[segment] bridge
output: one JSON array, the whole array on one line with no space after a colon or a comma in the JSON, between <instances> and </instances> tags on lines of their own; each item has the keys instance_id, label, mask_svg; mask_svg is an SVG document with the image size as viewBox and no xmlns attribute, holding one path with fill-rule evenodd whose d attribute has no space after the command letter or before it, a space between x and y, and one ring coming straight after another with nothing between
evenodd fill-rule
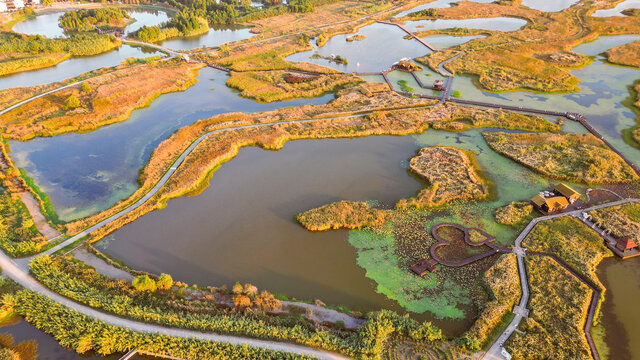
<instances>
[{"instance_id":1,"label":"bridge","mask_svg":"<svg viewBox=\"0 0 640 360\"><path fill-rule=\"evenodd\" d=\"M433 46L422 39L403 25L394 22L379 20L377 20L377 23L394 26L396 26L405 32L423 45L432 51L435 52L439 51L438 49Z\"/></svg>"}]
</instances>

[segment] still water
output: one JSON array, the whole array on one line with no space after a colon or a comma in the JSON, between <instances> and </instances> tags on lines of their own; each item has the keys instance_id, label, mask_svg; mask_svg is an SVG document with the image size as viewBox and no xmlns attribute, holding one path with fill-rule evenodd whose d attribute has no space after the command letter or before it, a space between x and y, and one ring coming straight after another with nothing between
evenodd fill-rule
<instances>
[{"instance_id":1,"label":"still water","mask_svg":"<svg viewBox=\"0 0 640 360\"><path fill-rule=\"evenodd\" d=\"M619 3L614 7L610 9L602 9L598 10L591 15L597 17L623 16L622 11L629 9L640 9L640 0L626 0Z\"/></svg>"},{"instance_id":2,"label":"still water","mask_svg":"<svg viewBox=\"0 0 640 360\"><path fill-rule=\"evenodd\" d=\"M200 70L199 82L184 92L166 94L153 101L149 107L134 111L127 121L103 127L91 133L81 134L72 133L48 138L38 138L27 142L11 141L12 157L18 166L25 169L43 190L49 194L55 209L63 220L70 220L89 215L107 208L132 194L138 187L138 170L144 166L154 148L177 129L193 123L198 120L222 113L239 111L248 112L266 111L284 107L326 103L333 98L331 94L316 98L264 104L242 98L224 84L228 75L218 70L204 68Z\"/></svg>"},{"instance_id":3,"label":"still water","mask_svg":"<svg viewBox=\"0 0 640 360\"><path fill-rule=\"evenodd\" d=\"M18 23L11 29L15 32L33 35L41 35L50 38L65 37L65 32L59 25L59 18L66 12L54 12L37 16ZM128 13L134 21L125 27L125 33L130 33L138 30L143 26L153 26L161 24L169 20L169 16L165 11L153 10L129 10Z\"/></svg>"},{"instance_id":4,"label":"still water","mask_svg":"<svg viewBox=\"0 0 640 360\"><path fill-rule=\"evenodd\" d=\"M579 2L579 0L522 0L522 5L529 7L529 8L546 12L559 12Z\"/></svg>"}]
</instances>

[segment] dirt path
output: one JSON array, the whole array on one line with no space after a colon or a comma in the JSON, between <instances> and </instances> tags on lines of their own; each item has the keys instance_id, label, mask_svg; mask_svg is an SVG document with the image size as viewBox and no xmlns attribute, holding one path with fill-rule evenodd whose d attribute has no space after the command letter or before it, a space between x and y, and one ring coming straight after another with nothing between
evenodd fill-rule
<instances>
[{"instance_id":1,"label":"dirt path","mask_svg":"<svg viewBox=\"0 0 640 360\"><path fill-rule=\"evenodd\" d=\"M49 241L56 238L62 234L59 231L51 227L51 226L46 219L42 213L40 208L39 203L34 197L32 193L28 192L21 192L20 195L22 201L27 208L29 213L33 219L35 225L38 231Z\"/></svg>"},{"instance_id":2,"label":"dirt path","mask_svg":"<svg viewBox=\"0 0 640 360\"><path fill-rule=\"evenodd\" d=\"M128 272L111 265L102 259L91 253L85 249L81 248L78 248L72 252L75 258L94 268L96 272L102 275L116 279L120 280L124 280L128 282L132 281L134 277L131 273Z\"/></svg>"}]
</instances>

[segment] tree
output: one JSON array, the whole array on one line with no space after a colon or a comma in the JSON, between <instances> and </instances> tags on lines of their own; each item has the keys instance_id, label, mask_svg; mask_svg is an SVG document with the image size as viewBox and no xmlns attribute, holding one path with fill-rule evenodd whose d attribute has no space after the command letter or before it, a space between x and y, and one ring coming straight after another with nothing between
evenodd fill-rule
<instances>
[{"instance_id":1,"label":"tree","mask_svg":"<svg viewBox=\"0 0 640 360\"><path fill-rule=\"evenodd\" d=\"M157 287L162 290L166 290L170 289L173 285L173 281L172 277L168 274L162 273L159 278L157 282Z\"/></svg>"},{"instance_id":2,"label":"tree","mask_svg":"<svg viewBox=\"0 0 640 360\"><path fill-rule=\"evenodd\" d=\"M257 287L251 284L245 284L244 287L243 291L245 295L250 296L255 296L258 292L258 291Z\"/></svg>"},{"instance_id":3,"label":"tree","mask_svg":"<svg viewBox=\"0 0 640 360\"><path fill-rule=\"evenodd\" d=\"M90 86L85 82L84 81L81 85L82 91L86 93L90 92L92 90Z\"/></svg>"},{"instance_id":4,"label":"tree","mask_svg":"<svg viewBox=\"0 0 640 360\"><path fill-rule=\"evenodd\" d=\"M232 288L232 293L235 294L243 294L244 290L241 284L240 283L236 283Z\"/></svg>"},{"instance_id":5,"label":"tree","mask_svg":"<svg viewBox=\"0 0 640 360\"><path fill-rule=\"evenodd\" d=\"M65 100L64 105L64 110L71 110L77 108L81 106L80 100L74 95L71 95Z\"/></svg>"},{"instance_id":6,"label":"tree","mask_svg":"<svg viewBox=\"0 0 640 360\"><path fill-rule=\"evenodd\" d=\"M145 292L146 291L151 292L155 292L157 287L156 282L147 275L142 275L135 277L132 283L132 284L137 291Z\"/></svg>"},{"instance_id":7,"label":"tree","mask_svg":"<svg viewBox=\"0 0 640 360\"><path fill-rule=\"evenodd\" d=\"M263 311L274 311L280 309L282 305L280 301L277 299L270 293L266 291L264 291L253 300L257 308Z\"/></svg>"},{"instance_id":8,"label":"tree","mask_svg":"<svg viewBox=\"0 0 640 360\"><path fill-rule=\"evenodd\" d=\"M233 303L235 307L241 309L245 309L251 307L252 305L251 299L247 296L239 294L233 297Z\"/></svg>"},{"instance_id":9,"label":"tree","mask_svg":"<svg viewBox=\"0 0 640 360\"><path fill-rule=\"evenodd\" d=\"M42 0L41 3L42 5L47 6L51 5L53 4L53 0Z\"/></svg>"}]
</instances>

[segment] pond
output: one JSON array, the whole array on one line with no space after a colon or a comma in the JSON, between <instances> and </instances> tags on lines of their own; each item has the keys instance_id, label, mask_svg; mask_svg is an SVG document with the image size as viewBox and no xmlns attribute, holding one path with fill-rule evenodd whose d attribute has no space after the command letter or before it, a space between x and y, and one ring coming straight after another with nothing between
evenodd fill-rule
<instances>
[{"instance_id":1,"label":"pond","mask_svg":"<svg viewBox=\"0 0 640 360\"><path fill-rule=\"evenodd\" d=\"M191 37L162 41L161 45L174 50L191 50L204 47L215 47L225 43L249 39L253 36L249 28L241 27L225 26L227 27L212 27L207 34Z\"/></svg>"},{"instance_id":2,"label":"pond","mask_svg":"<svg viewBox=\"0 0 640 360\"><path fill-rule=\"evenodd\" d=\"M457 19L418 20L413 20L407 21L403 24L411 31L414 32L431 30L455 28L476 29L495 31L501 31L506 32L518 30L527 24L527 21L523 19L507 17L496 17L494 18Z\"/></svg>"},{"instance_id":3,"label":"pond","mask_svg":"<svg viewBox=\"0 0 640 360\"><path fill-rule=\"evenodd\" d=\"M294 216L300 212L339 200L378 200L385 206L393 205L399 199L415 195L422 185L407 173L408 161L421 146L447 145L461 147L478 153L479 162L499 185L496 201L472 205L490 218L494 207L532 196L550 183L490 150L476 129L461 134L430 130L418 136L391 137L387 136L347 139L307 140L287 143L281 151L274 152L251 148L243 148L235 159L224 164L214 173L209 186L200 195L170 200L164 209L150 213L121 228L96 245L99 249L135 268L155 273L168 272L178 280L201 285L232 285L237 281L251 283L261 288L306 300L320 299L329 304L344 304L352 308L369 310L387 308L402 312L404 305L381 294L389 287L383 283L378 286L358 264L360 253L348 244L346 231L308 232L294 221ZM466 316L456 320L440 318L439 311L414 313L417 318L433 320L449 333L458 334L468 327L475 313L474 306L462 304ZM508 243L514 234L512 228L500 227L501 242ZM400 277L412 277L406 270L397 269Z\"/></svg>"},{"instance_id":4,"label":"pond","mask_svg":"<svg viewBox=\"0 0 640 360\"><path fill-rule=\"evenodd\" d=\"M16 24L12 29L14 32L32 35L41 35L49 38L64 37L66 32L59 26L59 18L66 12L62 12L55 12L39 15L34 18L25 20ZM136 31L143 26L153 26L161 24L169 20L169 16L165 11L157 10L127 10L134 21L125 27L125 33L130 33Z\"/></svg>"},{"instance_id":5,"label":"pond","mask_svg":"<svg viewBox=\"0 0 640 360\"><path fill-rule=\"evenodd\" d=\"M640 0L626 0L619 3L614 7L610 9L601 9L594 12L591 16L598 17L625 16L621 12L627 9L640 9Z\"/></svg>"},{"instance_id":6,"label":"pond","mask_svg":"<svg viewBox=\"0 0 640 360\"><path fill-rule=\"evenodd\" d=\"M522 5L529 7L529 8L546 12L559 12L566 9L575 4L579 2L579 0L522 0Z\"/></svg>"},{"instance_id":7,"label":"pond","mask_svg":"<svg viewBox=\"0 0 640 360\"><path fill-rule=\"evenodd\" d=\"M33 86L60 81L77 76L82 73L102 68L115 66L121 63L126 59L131 57L142 58L152 56L163 55L161 53L149 48L133 47L128 45L124 45L113 51L99 55L87 57L77 57L66 60L55 66L45 68L40 70L16 73L12 75L0 77L0 89L23 86Z\"/></svg>"},{"instance_id":8,"label":"pond","mask_svg":"<svg viewBox=\"0 0 640 360\"><path fill-rule=\"evenodd\" d=\"M166 94L153 101L149 107L134 111L127 121L103 127L93 132L84 134L68 134L47 138L37 138L28 142L11 141L12 157L18 167L24 168L42 189L49 194L52 202L61 219L70 220L86 216L105 209L133 193L138 187L138 171L144 166L152 150L175 130L201 119L222 113L238 111L249 112L266 111L289 106L326 103L333 98L331 94L316 98L265 104L242 98L224 84L228 75L218 70L203 67L200 71L199 82L184 92Z\"/></svg>"},{"instance_id":9,"label":"pond","mask_svg":"<svg viewBox=\"0 0 640 360\"><path fill-rule=\"evenodd\" d=\"M333 68L345 72L379 72L390 68L392 64L405 57L409 58L422 57L431 51L414 39L407 40L402 38L407 34L395 26L376 23L361 28L357 33L333 36L324 46L318 48L313 42L314 50L298 53L288 56L286 60L294 62L309 62ZM462 36L458 37L437 35L422 38L437 48L445 48L467 42L480 37L481 36ZM339 64L329 60L332 54L348 59L348 64ZM357 34L366 36L363 40L349 42L345 40ZM318 53L322 58L313 56Z\"/></svg>"}]
</instances>

